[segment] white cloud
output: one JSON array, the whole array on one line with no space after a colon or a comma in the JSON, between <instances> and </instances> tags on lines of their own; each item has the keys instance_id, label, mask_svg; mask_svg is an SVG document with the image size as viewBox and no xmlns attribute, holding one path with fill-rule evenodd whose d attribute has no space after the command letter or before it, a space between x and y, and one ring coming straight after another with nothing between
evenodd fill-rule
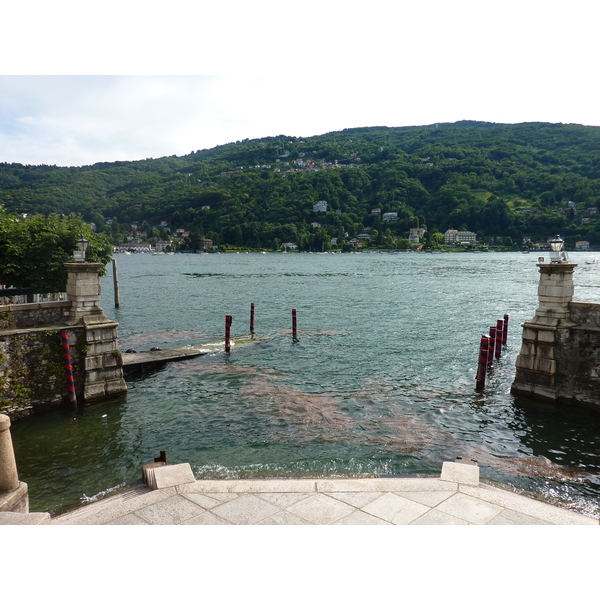
<instances>
[{"instance_id":1,"label":"white cloud","mask_svg":"<svg viewBox=\"0 0 600 600\"><path fill-rule=\"evenodd\" d=\"M135 159L184 152L178 142L181 132L188 127L188 123L202 107L203 90L213 78L82 77L0 77L1 96L10 100L0 105L0 160L11 162L34 162L39 159L48 164L85 164L89 162Z\"/></svg>"},{"instance_id":2,"label":"white cloud","mask_svg":"<svg viewBox=\"0 0 600 600\"><path fill-rule=\"evenodd\" d=\"M377 125L402 126L469 119L502 122L543 121L600 125L595 96L595 21L581 0L573 0L567 5L551 0L507 0L501 4L469 0L417 2L310 0L287 6L273 0L190 4L174 0L166 11L134 0L108 1L85 18L78 3L60 0L51 7L30 11L24 22L23 8L8 6L5 23L27 23L27 27L10 26L0 41L0 51L12 57L11 69L31 76L0 76L0 161L73 165L180 154L242 139L282 134L308 136L345 128ZM70 73L145 73L149 76L74 76ZM40 76L45 71L63 76ZM154 76L158 72L183 75Z\"/></svg>"}]
</instances>

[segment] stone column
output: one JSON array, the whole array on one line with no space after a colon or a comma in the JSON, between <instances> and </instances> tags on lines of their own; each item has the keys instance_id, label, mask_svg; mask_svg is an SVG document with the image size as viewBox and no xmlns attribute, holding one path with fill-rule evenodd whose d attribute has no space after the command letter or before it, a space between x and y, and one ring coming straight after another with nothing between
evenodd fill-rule
<instances>
[{"instance_id":1,"label":"stone column","mask_svg":"<svg viewBox=\"0 0 600 600\"><path fill-rule=\"evenodd\" d=\"M99 263L66 263L65 266L68 275L66 291L68 299L71 303L71 318L75 320L87 322L91 320L96 320L100 315L106 319L100 306L100 299L101 289L99 275L102 265Z\"/></svg>"},{"instance_id":2,"label":"stone column","mask_svg":"<svg viewBox=\"0 0 600 600\"><path fill-rule=\"evenodd\" d=\"M568 324L570 315L569 304L572 300L574 291L573 276L574 269L577 265L573 263L541 263L537 265L540 270L540 279L538 289L539 306L532 322L540 325L557 326Z\"/></svg>"},{"instance_id":3,"label":"stone column","mask_svg":"<svg viewBox=\"0 0 600 600\"><path fill-rule=\"evenodd\" d=\"M570 336L570 329L577 325L571 321L569 304L573 296L573 270L578 265L571 263L539 263L540 279L538 289L539 306L533 319L523 324L522 347L516 361L517 372L510 392L516 395L526 395L541 399L556 400L560 397L559 385L556 377L559 366L557 362L558 353L557 349L567 343Z\"/></svg>"},{"instance_id":4,"label":"stone column","mask_svg":"<svg viewBox=\"0 0 600 600\"><path fill-rule=\"evenodd\" d=\"M0 413L0 524L33 524L50 523L49 514L37 513L36 517L29 517L29 500L27 484L18 480L18 474L10 430L10 417Z\"/></svg>"},{"instance_id":5,"label":"stone column","mask_svg":"<svg viewBox=\"0 0 600 600\"><path fill-rule=\"evenodd\" d=\"M69 329L75 332L77 336L84 335L83 340L86 350L84 361L85 378L78 394L85 402L125 393L127 389L122 370L122 361L117 342L117 323L108 319L100 306L101 287L99 278L102 265L98 263L65 263L68 275L67 290L68 299L71 303ZM83 328L83 332L78 332L79 328Z\"/></svg>"},{"instance_id":6,"label":"stone column","mask_svg":"<svg viewBox=\"0 0 600 600\"><path fill-rule=\"evenodd\" d=\"M10 431L10 418L4 414L0 414L0 494L11 492L18 488L19 484L17 469Z\"/></svg>"}]
</instances>

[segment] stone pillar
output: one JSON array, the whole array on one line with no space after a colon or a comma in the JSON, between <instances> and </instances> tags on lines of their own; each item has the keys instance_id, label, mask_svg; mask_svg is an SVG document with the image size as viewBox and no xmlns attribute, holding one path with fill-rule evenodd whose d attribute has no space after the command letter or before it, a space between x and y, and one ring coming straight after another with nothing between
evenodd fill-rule
<instances>
[{"instance_id":1,"label":"stone pillar","mask_svg":"<svg viewBox=\"0 0 600 600\"><path fill-rule=\"evenodd\" d=\"M12 440L10 433L10 418L4 414L0 414L0 512L8 512L27 513L29 509L28 489L26 484L19 481Z\"/></svg>"},{"instance_id":2,"label":"stone pillar","mask_svg":"<svg viewBox=\"0 0 600 600\"><path fill-rule=\"evenodd\" d=\"M84 367L85 373L82 391L78 394L86 401L122 394L128 390L123 377L122 360L117 342L117 323L108 319L100 306L101 287L99 278L102 265L98 263L65 263L68 275L67 290L68 299L71 303L69 330L75 331L78 336L77 329L83 326L85 347Z\"/></svg>"},{"instance_id":3,"label":"stone pillar","mask_svg":"<svg viewBox=\"0 0 600 600\"><path fill-rule=\"evenodd\" d=\"M538 289L539 306L532 322L541 325L556 326L569 321L570 314L569 305L573 297L574 288L573 279L573 271L577 265L573 263L541 263L537 265L540 270L540 279Z\"/></svg>"},{"instance_id":4,"label":"stone pillar","mask_svg":"<svg viewBox=\"0 0 600 600\"><path fill-rule=\"evenodd\" d=\"M71 303L71 318L80 321L85 321L94 320L101 315L106 319L100 306L100 299L101 289L99 275L102 265L99 263L65 263L68 276L66 291L68 299Z\"/></svg>"},{"instance_id":5,"label":"stone pillar","mask_svg":"<svg viewBox=\"0 0 600 600\"><path fill-rule=\"evenodd\" d=\"M18 475L10 430L10 418L4 414L0 414L0 495L15 490L19 484Z\"/></svg>"},{"instance_id":6,"label":"stone pillar","mask_svg":"<svg viewBox=\"0 0 600 600\"><path fill-rule=\"evenodd\" d=\"M567 343L570 336L570 329L577 325L571 321L569 304L573 296L573 271L577 264L567 263L539 263L540 279L538 289L539 306L533 319L523 324L522 347L516 361L516 373L511 392L516 395L526 395L541 399L556 400L560 397L560 387L556 377L558 369L557 359L558 355L557 349Z\"/></svg>"}]
</instances>

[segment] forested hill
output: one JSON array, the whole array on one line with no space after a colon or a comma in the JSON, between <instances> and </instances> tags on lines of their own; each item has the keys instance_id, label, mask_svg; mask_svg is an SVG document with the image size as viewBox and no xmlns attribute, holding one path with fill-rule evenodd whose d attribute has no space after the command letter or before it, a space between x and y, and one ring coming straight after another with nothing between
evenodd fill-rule
<instances>
[{"instance_id":1,"label":"forested hill","mask_svg":"<svg viewBox=\"0 0 600 600\"><path fill-rule=\"evenodd\" d=\"M200 248L205 237L222 246L278 248L283 241L297 243L301 249L328 247L332 237L344 242L367 230L375 247L398 247L414 226L427 229L423 242L431 244L433 234L453 228L474 231L482 242L503 238L502 243L520 245L524 237L539 243L558 233L566 237L568 248L581 239L600 246L600 127L546 123L500 124L464 121L416 127L373 127L350 129L307 138L283 136L241 141L185 155L128 162L100 163L82 167L35 166L0 163L0 203L10 213L78 213L117 243L130 237L170 239L179 228L187 232L181 247ZM314 204L326 201L326 211L314 211ZM397 213L397 220L382 219L384 213Z\"/></svg>"}]
</instances>

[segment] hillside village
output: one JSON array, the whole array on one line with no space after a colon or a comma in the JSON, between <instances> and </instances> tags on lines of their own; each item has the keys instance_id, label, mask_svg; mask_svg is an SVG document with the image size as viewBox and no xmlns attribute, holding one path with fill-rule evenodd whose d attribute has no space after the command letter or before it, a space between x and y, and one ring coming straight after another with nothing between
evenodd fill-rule
<instances>
[{"instance_id":1,"label":"hillside village","mask_svg":"<svg viewBox=\"0 0 600 600\"><path fill-rule=\"evenodd\" d=\"M131 231L127 232L127 240L115 247L115 252L142 253L191 252L186 246L191 232L181 228L173 230L169 227L167 221L161 221L158 226L149 227L145 230L132 223ZM486 242L478 241L475 232L448 228L443 235L438 234L433 247L440 249L470 249L487 250L491 247L502 247L506 242L502 236L492 236ZM408 238L400 240L400 244L393 251L422 251L425 245L424 240L428 229L421 227L409 228ZM347 232L343 241L355 251L369 248L376 249L376 242L371 233L372 227L365 227L363 232L351 238ZM201 247L194 252L217 252L223 250L210 239L201 238ZM380 216L383 223L398 221L398 212L381 213L381 209L373 208L371 214ZM530 238L523 238L522 243L526 249L548 249L549 245L543 242L534 243ZM284 241L277 250L285 252L298 250L298 245L292 241ZM318 220L318 213L327 212L329 204L325 201L319 201L312 206ZM333 251L342 249L342 240L332 236L328 242L328 249ZM590 250L589 241L576 241L575 250ZM315 229L321 229L321 224L316 220L310 224ZM202 210L210 210L210 206L204 205ZM96 228L95 224L91 223L92 230ZM341 210L337 209L336 213L341 214Z\"/></svg>"},{"instance_id":2,"label":"hillside village","mask_svg":"<svg viewBox=\"0 0 600 600\"><path fill-rule=\"evenodd\" d=\"M369 250L500 249L527 250L542 246L557 233L564 237L567 249L599 248L600 240L600 128L542 123L507 125L468 121L427 126L396 128L381 127L359 128L304 138L285 136L240 141L184 155L129 162L102 163L78 168L0 164L0 202L10 214L78 214L123 251L182 252L261 251L344 251Z\"/></svg>"}]
</instances>

